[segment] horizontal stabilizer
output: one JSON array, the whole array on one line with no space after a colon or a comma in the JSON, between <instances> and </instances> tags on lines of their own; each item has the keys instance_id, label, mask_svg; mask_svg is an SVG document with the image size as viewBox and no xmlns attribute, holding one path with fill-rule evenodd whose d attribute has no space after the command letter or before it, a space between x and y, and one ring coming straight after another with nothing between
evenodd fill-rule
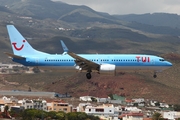
<instances>
[{"instance_id":1,"label":"horizontal stabilizer","mask_svg":"<svg viewBox=\"0 0 180 120\"><path fill-rule=\"evenodd\" d=\"M11 53L4 52L5 54L13 58L20 59L27 59L24 57L20 57L22 56L15 55Z\"/></svg>"}]
</instances>

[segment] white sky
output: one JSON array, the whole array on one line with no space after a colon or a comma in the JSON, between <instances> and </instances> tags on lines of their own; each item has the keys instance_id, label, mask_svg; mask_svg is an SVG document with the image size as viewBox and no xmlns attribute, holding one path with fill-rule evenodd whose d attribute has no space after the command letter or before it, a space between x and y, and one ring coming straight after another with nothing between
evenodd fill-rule
<instances>
[{"instance_id":1,"label":"white sky","mask_svg":"<svg viewBox=\"0 0 180 120\"><path fill-rule=\"evenodd\" d=\"M180 0L52 0L55 1L61 1L69 4L78 5L84 5L88 6L96 11L102 12L106 12L110 14L130 14L134 13L136 14L151 13L160 12L171 13L175 13L180 15Z\"/></svg>"}]
</instances>

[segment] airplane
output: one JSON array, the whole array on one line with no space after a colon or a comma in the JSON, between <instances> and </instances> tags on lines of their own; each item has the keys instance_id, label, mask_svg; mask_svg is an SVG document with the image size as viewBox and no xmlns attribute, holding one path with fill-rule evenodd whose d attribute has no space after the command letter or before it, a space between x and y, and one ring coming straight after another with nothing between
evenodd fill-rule
<instances>
[{"instance_id":1,"label":"airplane","mask_svg":"<svg viewBox=\"0 0 180 120\"><path fill-rule=\"evenodd\" d=\"M7 25L7 29L9 36L13 52L14 53L9 53L5 52L5 55L6 54L12 58L12 61L19 63L25 66L47 67L60 68L58 69L65 70L70 70L82 72L86 72L86 77L87 79L91 79L91 73L94 72L101 74L110 74L115 75L117 71L128 70L149 70L154 71L153 77L156 78L157 76L156 72L161 72L166 69L172 66L172 63L168 62L164 58L152 55L140 54L76 54L73 52L69 51L69 50L62 40L60 40L62 47L64 51L63 54L51 54L39 51L33 48L28 42L15 27L14 25Z\"/></svg>"}]
</instances>

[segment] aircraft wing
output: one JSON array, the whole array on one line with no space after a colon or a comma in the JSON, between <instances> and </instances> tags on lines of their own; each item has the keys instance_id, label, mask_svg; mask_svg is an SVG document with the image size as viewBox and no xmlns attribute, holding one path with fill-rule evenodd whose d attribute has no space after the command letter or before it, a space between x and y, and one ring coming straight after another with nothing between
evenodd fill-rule
<instances>
[{"instance_id":1,"label":"aircraft wing","mask_svg":"<svg viewBox=\"0 0 180 120\"><path fill-rule=\"evenodd\" d=\"M25 59L27 58L23 57L17 55L11 54L13 53L4 52L5 54L13 58L20 59Z\"/></svg>"},{"instance_id":2,"label":"aircraft wing","mask_svg":"<svg viewBox=\"0 0 180 120\"><path fill-rule=\"evenodd\" d=\"M97 70L98 72L100 65L96 63L82 57L74 53L69 51L67 47L62 40L60 40L62 47L64 51L63 55L65 53L66 53L75 59L75 62L78 67L79 65L80 70L86 70L90 72L93 70Z\"/></svg>"},{"instance_id":3,"label":"aircraft wing","mask_svg":"<svg viewBox=\"0 0 180 120\"><path fill-rule=\"evenodd\" d=\"M98 70L100 66L100 65L96 63L86 59L80 56L79 56L76 54L72 52L68 52L67 54L74 58L75 60L76 58L75 62L77 66L78 65L82 70L88 70L86 71L91 70L89 71L94 70Z\"/></svg>"}]
</instances>

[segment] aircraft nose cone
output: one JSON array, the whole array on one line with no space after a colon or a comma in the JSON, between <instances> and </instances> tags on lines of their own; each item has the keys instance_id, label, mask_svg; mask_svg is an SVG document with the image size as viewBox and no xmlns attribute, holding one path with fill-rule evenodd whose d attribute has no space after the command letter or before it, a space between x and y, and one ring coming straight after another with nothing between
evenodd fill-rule
<instances>
[{"instance_id":1,"label":"aircraft nose cone","mask_svg":"<svg viewBox=\"0 0 180 120\"><path fill-rule=\"evenodd\" d=\"M172 63L171 62L167 62L168 67L169 66L172 66Z\"/></svg>"}]
</instances>

